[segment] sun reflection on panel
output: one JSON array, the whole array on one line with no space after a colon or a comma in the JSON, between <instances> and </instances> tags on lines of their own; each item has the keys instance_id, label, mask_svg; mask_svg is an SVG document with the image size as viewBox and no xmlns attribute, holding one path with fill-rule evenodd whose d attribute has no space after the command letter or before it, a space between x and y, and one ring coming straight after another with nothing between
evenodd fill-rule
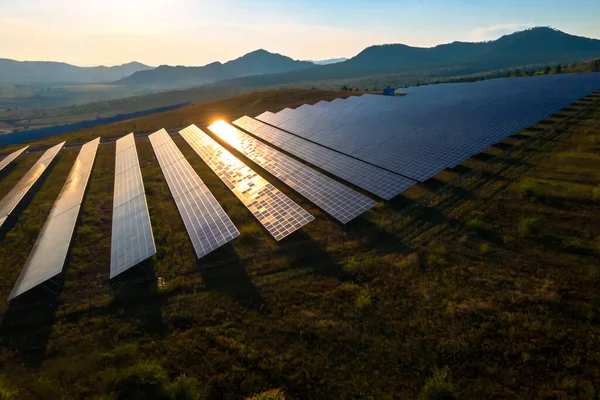
<instances>
[{"instance_id":1,"label":"sun reflection on panel","mask_svg":"<svg viewBox=\"0 0 600 400\"><path fill-rule=\"evenodd\" d=\"M194 125L180 131L181 135L196 152L269 232L276 240L280 240L312 221L314 217L307 212L296 203L272 185L243 162ZM218 121L208 128L233 146L241 142L240 134L237 129L222 121Z\"/></svg>"}]
</instances>

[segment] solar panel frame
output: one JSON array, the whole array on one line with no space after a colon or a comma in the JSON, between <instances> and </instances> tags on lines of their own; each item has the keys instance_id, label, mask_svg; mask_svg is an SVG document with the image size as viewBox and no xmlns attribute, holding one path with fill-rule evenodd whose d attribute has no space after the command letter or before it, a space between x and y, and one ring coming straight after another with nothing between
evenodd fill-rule
<instances>
[{"instance_id":1,"label":"solar panel frame","mask_svg":"<svg viewBox=\"0 0 600 400\"><path fill-rule=\"evenodd\" d=\"M45 282L62 273L69 248L93 165L100 139L98 138L87 143L82 147L60 192L17 280L9 296L8 300L10 301Z\"/></svg>"},{"instance_id":2,"label":"solar panel frame","mask_svg":"<svg viewBox=\"0 0 600 400\"><path fill-rule=\"evenodd\" d=\"M373 200L296 160L284 154L272 147L245 133L239 129L223 121L218 121L207 128L248 158L306 198L330 215L342 223L347 223L378 204Z\"/></svg>"},{"instance_id":3,"label":"solar panel frame","mask_svg":"<svg viewBox=\"0 0 600 400\"><path fill-rule=\"evenodd\" d=\"M1 160L0 161L0 171L1 171L6 167L13 161L21 154L29 148L29 146L26 146L16 151L9 154Z\"/></svg>"},{"instance_id":4,"label":"solar panel frame","mask_svg":"<svg viewBox=\"0 0 600 400\"><path fill-rule=\"evenodd\" d=\"M177 147L165 130L162 129L148 136L160 166L185 226L197 256L197 258L201 258L239 236L239 232L216 199Z\"/></svg>"},{"instance_id":5,"label":"solar panel frame","mask_svg":"<svg viewBox=\"0 0 600 400\"><path fill-rule=\"evenodd\" d=\"M278 241L284 238L313 220L313 216L242 162L195 125L192 125L180 131L180 134L193 149L269 232Z\"/></svg>"},{"instance_id":6,"label":"solar panel frame","mask_svg":"<svg viewBox=\"0 0 600 400\"><path fill-rule=\"evenodd\" d=\"M110 279L113 279L156 254L156 249L143 181L134 135L131 133L117 140L116 145L115 170L115 178L113 198L113 209L111 235Z\"/></svg>"},{"instance_id":7,"label":"solar panel frame","mask_svg":"<svg viewBox=\"0 0 600 400\"><path fill-rule=\"evenodd\" d=\"M14 210L33 186L43 174L59 152L63 147L66 142L62 142L45 151L43 155L36 162L13 188L0 202L0 228L8 218L8 217Z\"/></svg>"}]
</instances>

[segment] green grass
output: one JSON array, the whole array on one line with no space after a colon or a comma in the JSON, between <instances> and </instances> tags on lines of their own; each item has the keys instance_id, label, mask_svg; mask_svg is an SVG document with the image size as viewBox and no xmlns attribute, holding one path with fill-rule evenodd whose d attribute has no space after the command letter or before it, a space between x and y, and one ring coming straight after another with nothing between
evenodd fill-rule
<instances>
[{"instance_id":1,"label":"green grass","mask_svg":"<svg viewBox=\"0 0 600 400\"><path fill-rule=\"evenodd\" d=\"M165 398L236 399L375 398L594 398L600 391L600 319L600 207L592 192L600 183L600 169L591 155L600 152L600 106L593 113L570 124L562 136L537 142L498 161L501 170L456 184L409 219L400 220L398 210L459 176L446 170L434 181L415 187L400 198L378 206L344 228L284 186L264 175L315 216L316 220L280 243L274 242L237 199L179 136L173 139L242 232L242 237L198 262L147 138L138 139L137 144L158 253L147 267L165 282L160 289L154 280L109 287L108 281L115 144L100 146L67 263L64 290L56 306L14 309L5 302L77 153L73 149L62 152L14 226L0 242L2 332L0 336L0 378L0 393L18 393L19 398L147 398L148 393ZM39 156L31 153L16 160L15 167L0 179L0 192L9 189ZM472 158L463 164L473 169L481 164ZM522 195L522 187L531 188L531 194ZM230 264L205 268L229 260Z\"/></svg>"}]
</instances>

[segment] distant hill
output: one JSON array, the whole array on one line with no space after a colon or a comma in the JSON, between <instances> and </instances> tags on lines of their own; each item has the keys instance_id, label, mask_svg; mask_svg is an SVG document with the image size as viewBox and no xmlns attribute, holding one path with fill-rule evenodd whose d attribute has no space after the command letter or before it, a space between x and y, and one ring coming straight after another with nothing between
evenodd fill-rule
<instances>
[{"instance_id":1,"label":"distant hill","mask_svg":"<svg viewBox=\"0 0 600 400\"><path fill-rule=\"evenodd\" d=\"M539 64L548 64L588 59L600 56L600 40L571 35L549 28L539 27L513 33L502 37L494 41L474 43L458 42L441 45L431 48L419 48L395 44L369 47L345 63L346 68L357 70L384 72L399 70L442 68L463 69L469 72L479 72L489 70Z\"/></svg>"},{"instance_id":2,"label":"distant hill","mask_svg":"<svg viewBox=\"0 0 600 400\"><path fill-rule=\"evenodd\" d=\"M309 61L317 65L326 65L338 63L343 62L348 60L348 58L335 58L331 59L315 61Z\"/></svg>"},{"instance_id":3,"label":"distant hill","mask_svg":"<svg viewBox=\"0 0 600 400\"><path fill-rule=\"evenodd\" d=\"M326 65L285 73L248 78L238 78L222 83L242 87L259 87L288 84L300 84L304 82L316 82L320 80L333 80L364 77L384 74L401 73L413 76L454 76L480 73L503 69L581 61L600 57L600 40L570 35L552 28L538 27L504 36L494 41L473 43L465 42L455 42L430 48L413 47L401 44L380 45L368 47L356 56L344 62Z\"/></svg>"},{"instance_id":4,"label":"distant hill","mask_svg":"<svg viewBox=\"0 0 600 400\"><path fill-rule=\"evenodd\" d=\"M136 62L110 67L101 66L93 67L80 67L65 63L57 62L33 61L18 61L7 59L0 59L0 83L20 84L35 83L55 84L62 83L82 83L111 82L130 75L138 71L153 69L152 67Z\"/></svg>"},{"instance_id":5,"label":"distant hill","mask_svg":"<svg viewBox=\"0 0 600 400\"><path fill-rule=\"evenodd\" d=\"M200 67L168 66L164 65L152 70L137 72L126 78L120 80L116 83L127 85L146 85L166 87L190 87L210 83L221 80L239 77L274 74L305 69L315 67L314 63L303 61L297 61L282 55L268 52L262 49L247 54L239 58L224 63L216 62Z\"/></svg>"}]
</instances>

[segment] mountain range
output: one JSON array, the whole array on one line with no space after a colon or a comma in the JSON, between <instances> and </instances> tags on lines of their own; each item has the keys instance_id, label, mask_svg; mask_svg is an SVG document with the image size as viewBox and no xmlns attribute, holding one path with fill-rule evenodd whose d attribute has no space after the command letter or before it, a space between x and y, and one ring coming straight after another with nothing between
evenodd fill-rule
<instances>
[{"instance_id":1,"label":"mountain range","mask_svg":"<svg viewBox=\"0 0 600 400\"><path fill-rule=\"evenodd\" d=\"M571 35L551 28L537 27L507 35L493 41L483 42L455 42L428 48L413 47L401 44L378 45L369 47L347 61L279 74L259 76L251 78L238 78L222 83L233 86L244 87L254 87L297 84L330 80L335 80L401 73L416 77L442 77L459 76L525 67L532 67L556 64L564 64L600 58L600 40Z\"/></svg>"},{"instance_id":2,"label":"mountain range","mask_svg":"<svg viewBox=\"0 0 600 400\"><path fill-rule=\"evenodd\" d=\"M64 63L48 62L20 62L0 58L0 83L61 83L110 82L124 88L147 88L151 90L179 89L214 83L248 88L255 87L293 84L299 86L320 81L359 78L389 74L406 74L412 76L433 76L438 77L466 75L508 69L588 60L600 57L600 40L571 35L551 28L537 27L504 36L494 41L482 42L454 42L429 48L413 47L401 44L379 45L368 47L352 58L345 60L335 59L316 62L298 61L280 54L271 53L261 49L224 63L216 62L200 67L170 66L164 65L154 68L135 62L114 67L78 67Z\"/></svg>"},{"instance_id":3,"label":"mountain range","mask_svg":"<svg viewBox=\"0 0 600 400\"><path fill-rule=\"evenodd\" d=\"M285 56L260 49L225 63L216 62L200 67L191 67L162 65L152 70L139 71L115 83L126 85L145 85L171 87L190 87L238 77L247 77L259 75L275 74L311 68L316 65L306 61L297 61Z\"/></svg>"},{"instance_id":4,"label":"mountain range","mask_svg":"<svg viewBox=\"0 0 600 400\"><path fill-rule=\"evenodd\" d=\"M338 63L348 60L348 58L333 58L331 59L315 61L309 61L317 65L326 65Z\"/></svg>"},{"instance_id":5,"label":"mountain range","mask_svg":"<svg viewBox=\"0 0 600 400\"><path fill-rule=\"evenodd\" d=\"M0 83L20 84L29 83L59 84L62 83L76 83L109 82L121 79L136 72L144 70L152 69L152 67L136 62L132 62L118 66L108 67L103 66L89 67L80 67L65 63L57 62L33 61L18 61L7 59L0 59Z\"/></svg>"}]
</instances>

